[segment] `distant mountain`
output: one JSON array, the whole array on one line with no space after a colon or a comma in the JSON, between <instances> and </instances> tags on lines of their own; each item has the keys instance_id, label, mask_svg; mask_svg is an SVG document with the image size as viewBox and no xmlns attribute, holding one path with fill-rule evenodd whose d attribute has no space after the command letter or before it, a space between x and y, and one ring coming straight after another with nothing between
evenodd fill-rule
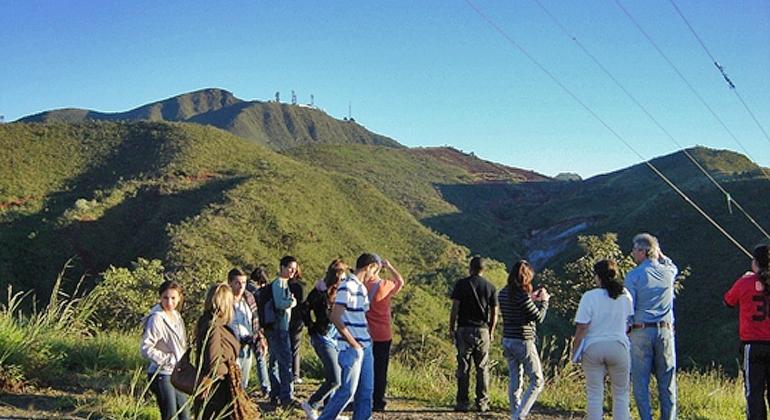
<instances>
[{"instance_id":1,"label":"distant mountain","mask_svg":"<svg viewBox=\"0 0 770 420\"><path fill-rule=\"evenodd\" d=\"M554 178L555 180L562 181L582 181L583 179L579 174L570 172L564 172L557 174Z\"/></svg>"},{"instance_id":2,"label":"distant mountain","mask_svg":"<svg viewBox=\"0 0 770 420\"><path fill-rule=\"evenodd\" d=\"M274 102L244 101L235 97L231 92L220 89L204 89L145 105L125 112L107 113L81 109L65 109L48 111L22 118L17 122L63 122L106 121L159 121L188 122L217 127L259 144L278 150L309 144L373 144L391 147L404 147L394 140L371 132L352 120L340 121L317 109L304 105L292 105Z\"/></svg>"}]
</instances>

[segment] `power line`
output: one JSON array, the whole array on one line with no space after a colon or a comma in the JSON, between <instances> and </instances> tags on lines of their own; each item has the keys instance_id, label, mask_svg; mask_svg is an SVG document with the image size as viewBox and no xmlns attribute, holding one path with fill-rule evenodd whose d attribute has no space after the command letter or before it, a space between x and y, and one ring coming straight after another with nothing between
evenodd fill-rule
<instances>
[{"instance_id":1,"label":"power line","mask_svg":"<svg viewBox=\"0 0 770 420\"><path fill-rule=\"evenodd\" d=\"M657 175L676 192L689 204L694 208L708 221L748 257L752 258L752 254L745 248L712 218L695 203L689 197L642 155L622 136L606 122L574 93L567 87L551 72L524 48L511 37L490 18L485 14L470 0L464 0L468 5L509 43L517 49L533 63L595 119L636 155Z\"/></svg>"},{"instance_id":2,"label":"power line","mask_svg":"<svg viewBox=\"0 0 770 420\"><path fill-rule=\"evenodd\" d=\"M707 47L703 41L683 13L674 0L670 0L670 2L678 14L684 22L710 59L720 72L733 93L734 93L757 126L761 131L768 142L770 142L770 136L738 91L735 85L727 75L724 68L717 60Z\"/></svg>"},{"instance_id":3,"label":"power line","mask_svg":"<svg viewBox=\"0 0 770 420\"><path fill-rule=\"evenodd\" d=\"M766 238L770 239L770 234L733 198L731 194L722 187L717 181L674 137L629 90L603 65L601 61L582 44L575 35L570 32L542 3L540 0L533 0L545 13L597 66L614 82L617 87L623 91L626 95L678 148L682 150L685 155L725 196L730 212L733 204Z\"/></svg>"},{"instance_id":4,"label":"power line","mask_svg":"<svg viewBox=\"0 0 770 420\"><path fill-rule=\"evenodd\" d=\"M659 54L675 72L690 90L698 99L701 103L719 123L729 135L738 145L744 153L756 162L757 160L753 158L745 147L726 124L698 92L678 68L661 49L624 6L617 0L612 1L616 4L643 35ZM759 166L762 172L770 181L770 175L760 164Z\"/></svg>"}]
</instances>

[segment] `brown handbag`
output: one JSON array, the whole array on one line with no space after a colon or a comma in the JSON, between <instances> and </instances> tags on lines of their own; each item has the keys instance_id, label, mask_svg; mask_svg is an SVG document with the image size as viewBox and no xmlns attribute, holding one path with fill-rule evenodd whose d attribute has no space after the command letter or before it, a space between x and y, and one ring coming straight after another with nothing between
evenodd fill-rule
<instances>
[{"instance_id":1,"label":"brown handbag","mask_svg":"<svg viewBox=\"0 0 770 420\"><path fill-rule=\"evenodd\" d=\"M197 370L194 365L190 362L190 350L189 348L175 366L170 378L171 383L175 388L184 393L189 395L193 395L196 383Z\"/></svg>"}]
</instances>

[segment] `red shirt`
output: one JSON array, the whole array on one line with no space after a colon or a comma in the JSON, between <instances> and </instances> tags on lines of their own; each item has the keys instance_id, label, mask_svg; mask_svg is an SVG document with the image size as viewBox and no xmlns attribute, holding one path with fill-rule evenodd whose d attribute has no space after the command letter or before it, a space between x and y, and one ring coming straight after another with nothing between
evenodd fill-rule
<instances>
[{"instance_id":1,"label":"red shirt","mask_svg":"<svg viewBox=\"0 0 770 420\"><path fill-rule=\"evenodd\" d=\"M729 290L724 294L724 300L727 305L733 307L737 305L739 308L739 334L741 341L766 341L770 342L770 297L765 293L764 286L756 273L748 273L737 280Z\"/></svg>"},{"instance_id":2,"label":"red shirt","mask_svg":"<svg viewBox=\"0 0 770 420\"><path fill-rule=\"evenodd\" d=\"M403 282L382 279L374 282L368 282L365 284L370 294L370 306L366 314L369 331L373 341L388 341L392 339L391 318L391 298L402 289ZM372 291L378 283L379 286L372 297Z\"/></svg>"}]
</instances>

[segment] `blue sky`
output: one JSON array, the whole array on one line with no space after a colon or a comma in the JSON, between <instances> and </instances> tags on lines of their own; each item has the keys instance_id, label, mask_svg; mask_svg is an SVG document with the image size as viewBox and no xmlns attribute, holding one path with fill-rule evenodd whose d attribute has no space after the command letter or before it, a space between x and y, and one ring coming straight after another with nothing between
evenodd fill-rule
<instances>
[{"instance_id":1,"label":"blue sky","mask_svg":"<svg viewBox=\"0 0 770 420\"><path fill-rule=\"evenodd\" d=\"M271 100L277 90L286 102L294 89L300 102L309 102L312 93L318 106L339 119L346 115L350 101L355 119L368 128L411 146L451 145L484 158L552 175L569 170L587 177L637 163L639 159L482 19L464 0L426 1L294 1L290 2L254 1L202 2L194 1L57 1L13 0L0 3L0 113L8 121L47 109L78 107L107 112L123 111L163 98L207 87L225 88L241 99ZM741 150L705 109L612 0L541 1L643 104L681 144ZM677 149L544 13L534 0L499 1L472 0L482 11L545 66L646 157L660 156ZM763 125L770 129L770 1L678 0L678 6L725 69ZM770 142L762 135L667 0L620 0L736 135L753 159L770 167Z\"/></svg>"}]
</instances>

